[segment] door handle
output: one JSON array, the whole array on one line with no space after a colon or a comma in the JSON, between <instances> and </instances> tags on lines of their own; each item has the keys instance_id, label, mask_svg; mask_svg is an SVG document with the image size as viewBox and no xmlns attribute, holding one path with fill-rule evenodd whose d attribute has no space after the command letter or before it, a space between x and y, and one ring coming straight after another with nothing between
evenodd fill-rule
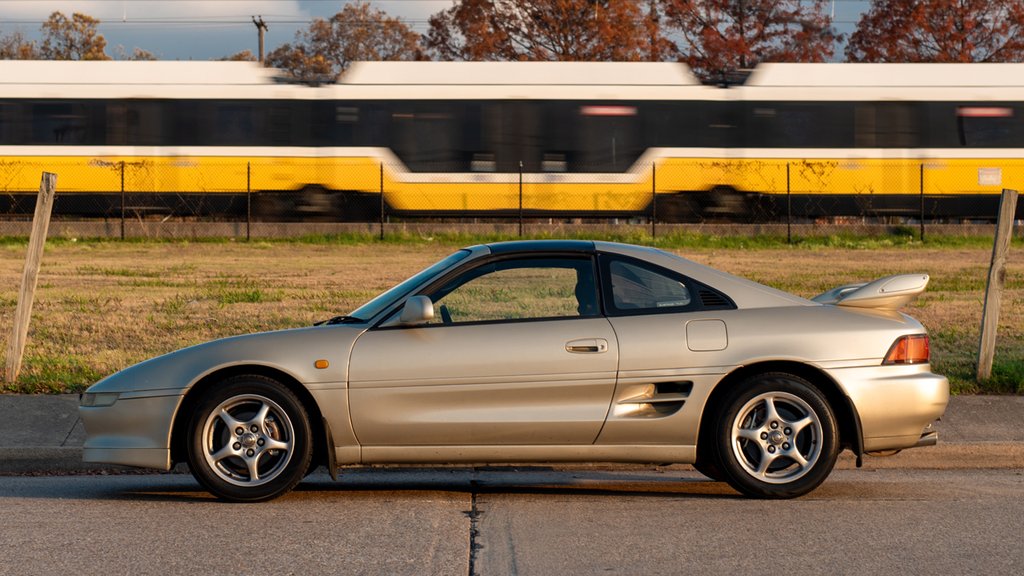
<instances>
[{"instance_id":1,"label":"door handle","mask_svg":"<svg viewBox=\"0 0 1024 576\"><path fill-rule=\"evenodd\" d=\"M572 353L605 353L608 349L608 343L606 339L600 338L591 338L589 339L578 339L567 342L565 346L566 351Z\"/></svg>"}]
</instances>

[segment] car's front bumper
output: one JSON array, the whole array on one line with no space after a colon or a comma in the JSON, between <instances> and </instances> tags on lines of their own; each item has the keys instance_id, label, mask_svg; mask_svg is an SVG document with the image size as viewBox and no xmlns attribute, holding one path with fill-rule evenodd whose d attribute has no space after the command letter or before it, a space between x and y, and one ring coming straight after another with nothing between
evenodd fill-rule
<instances>
[{"instance_id":1,"label":"car's front bumper","mask_svg":"<svg viewBox=\"0 0 1024 576\"><path fill-rule=\"evenodd\" d=\"M112 404L105 406L90 406L80 405L79 410L87 435L83 455L84 462L96 462L167 470L171 468L170 438L173 419L181 400L181 392L156 391L148 393L137 393L121 394Z\"/></svg>"},{"instance_id":2,"label":"car's front bumper","mask_svg":"<svg viewBox=\"0 0 1024 576\"><path fill-rule=\"evenodd\" d=\"M949 385L946 377L931 373L929 364L900 366L879 366L831 369L825 370L844 390L859 414L863 437L863 451L868 452L882 450L901 449L934 444L934 436L926 428L944 414L949 398Z\"/></svg>"}]
</instances>

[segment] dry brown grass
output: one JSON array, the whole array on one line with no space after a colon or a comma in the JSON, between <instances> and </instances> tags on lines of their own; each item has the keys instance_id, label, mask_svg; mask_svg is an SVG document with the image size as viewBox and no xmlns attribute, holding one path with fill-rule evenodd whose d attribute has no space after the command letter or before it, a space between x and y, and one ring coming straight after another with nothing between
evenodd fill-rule
<instances>
[{"instance_id":1,"label":"dry brown grass","mask_svg":"<svg viewBox=\"0 0 1024 576\"><path fill-rule=\"evenodd\" d=\"M79 391L96 379L138 361L188 345L233 334L300 326L350 311L383 290L453 250L453 245L254 243L143 243L89 242L50 245L44 257L22 376L17 384L5 383L4 390L22 392ZM977 390L970 381L977 344L983 294L990 251L983 248L893 248L870 250L829 248L733 249L698 249L684 254L692 259L807 297L840 284L902 272L925 272L933 276L929 291L906 311L921 320L932 333L936 370L950 374L960 392ZM1018 248L1012 253L1000 327L996 390L1024 391L1024 264ZM0 245L0 336L5 354L23 266L24 245Z\"/></svg>"}]
</instances>

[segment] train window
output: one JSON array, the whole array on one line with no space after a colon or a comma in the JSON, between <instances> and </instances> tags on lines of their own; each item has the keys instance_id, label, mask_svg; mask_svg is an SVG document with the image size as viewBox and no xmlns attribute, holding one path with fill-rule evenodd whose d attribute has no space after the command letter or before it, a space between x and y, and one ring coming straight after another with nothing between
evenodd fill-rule
<instances>
[{"instance_id":1,"label":"train window","mask_svg":"<svg viewBox=\"0 0 1024 576\"><path fill-rule=\"evenodd\" d=\"M735 146L735 122L731 109L725 103L701 101L684 101L682 102L663 102L645 103L640 109L640 115L644 123L644 140L649 146L660 147L716 147Z\"/></svg>"},{"instance_id":2,"label":"train window","mask_svg":"<svg viewBox=\"0 0 1024 576\"><path fill-rule=\"evenodd\" d=\"M274 101L268 103L266 107L267 115L267 128L265 137L260 140L266 139L266 144L273 146L290 146L296 144L293 135L293 126L305 125L297 109L299 102L280 102Z\"/></svg>"},{"instance_id":3,"label":"train window","mask_svg":"<svg viewBox=\"0 0 1024 576\"><path fill-rule=\"evenodd\" d=\"M127 143L134 145L164 145L163 124L165 103L157 101L136 101L127 103L126 116L125 120L127 137Z\"/></svg>"},{"instance_id":4,"label":"train window","mask_svg":"<svg viewBox=\"0 0 1024 576\"><path fill-rule=\"evenodd\" d=\"M489 153L473 153L470 165L470 171L475 172L496 172L496 162L493 154Z\"/></svg>"},{"instance_id":5,"label":"train window","mask_svg":"<svg viewBox=\"0 0 1024 576\"><path fill-rule=\"evenodd\" d=\"M815 148L837 148L849 146L851 139L849 106L844 103L820 102L791 103L775 102L751 102L746 112L747 122L745 132L746 146L754 148L773 148L792 147Z\"/></svg>"},{"instance_id":6,"label":"train window","mask_svg":"<svg viewBox=\"0 0 1024 576\"><path fill-rule=\"evenodd\" d=\"M355 140L360 114L360 107L346 101L335 105L335 122L333 140L335 145L340 146L351 146Z\"/></svg>"},{"instance_id":7,"label":"train window","mask_svg":"<svg viewBox=\"0 0 1024 576\"><path fill-rule=\"evenodd\" d=\"M463 170L460 159L458 140L461 132L458 121L453 112L451 105L432 103L406 103L406 105L397 105L391 115L391 128L392 148L410 170L424 172L439 172Z\"/></svg>"},{"instance_id":8,"label":"train window","mask_svg":"<svg viewBox=\"0 0 1024 576\"><path fill-rule=\"evenodd\" d=\"M362 121L358 124L355 132L353 145L362 146L387 147L391 146L390 132L391 126L391 115L389 103L377 102L365 102L361 104L362 110Z\"/></svg>"},{"instance_id":9,"label":"train window","mask_svg":"<svg viewBox=\"0 0 1024 576\"><path fill-rule=\"evenodd\" d=\"M22 142L21 133L21 126L19 121L21 108L20 104L12 102L0 102L0 145L17 144Z\"/></svg>"},{"instance_id":10,"label":"train window","mask_svg":"<svg viewBox=\"0 0 1024 576\"><path fill-rule=\"evenodd\" d=\"M327 101L314 101L309 103L308 121L301 132L304 145L317 146L332 146L339 145L340 136L335 128L337 119L336 107L335 103Z\"/></svg>"},{"instance_id":11,"label":"train window","mask_svg":"<svg viewBox=\"0 0 1024 576\"><path fill-rule=\"evenodd\" d=\"M573 163L576 159L572 157L573 137L578 116L576 114L578 107L568 102L553 101L541 103L541 112L542 122L540 128L542 132L541 137L542 142L540 172L566 172L575 170Z\"/></svg>"},{"instance_id":12,"label":"train window","mask_svg":"<svg viewBox=\"0 0 1024 576\"><path fill-rule=\"evenodd\" d=\"M566 172L567 168L566 155L563 153L545 153L541 165L541 170L544 172L555 173Z\"/></svg>"},{"instance_id":13,"label":"train window","mask_svg":"<svg viewBox=\"0 0 1024 576\"><path fill-rule=\"evenodd\" d=\"M617 104L586 104L579 107L580 124L578 132L577 149L580 153L580 162L576 167L579 171L590 172L624 172L633 164L643 151L639 140L640 124L636 106Z\"/></svg>"},{"instance_id":14,"label":"train window","mask_svg":"<svg viewBox=\"0 0 1024 576\"><path fill-rule=\"evenodd\" d=\"M1019 135L1019 123L1015 116L1013 107L1005 106L977 105L979 106L961 106L956 109L958 134L961 145L972 147L994 147L1019 146L1022 141Z\"/></svg>"},{"instance_id":15,"label":"train window","mask_svg":"<svg viewBox=\"0 0 1024 576\"><path fill-rule=\"evenodd\" d=\"M126 118L127 114L127 105L122 102L110 102L106 108L106 137L105 144L110 145L121 145L130 144L127 140Z\"/></svg>"},{"instance_id":16,"label":"train window","mask_svg":"<svg viewBox=\"0 0 1024 576\"><path fill-rule=\"evenodd\" d=\"M31 105L32 137L32 142L36 144L57 144L61 145L82 144L92 144L89 140L89 105L84 102L48 102Z\"/></svg>"},{"instance_id":17,"label":"train window","mask_svg":"<svg viewBox=\"0 0 1024 576\"><path fill-rule=\"evenodd\" d=\"M216 144L231 145L242 145L251 144L256 131L254 124L254 110L252 104L233 103L217 104L213 119L215 128L213 133Z\"/></svg>"},{"instance_id":18,"label":"train window","mask_svg":"<svg viewBox=\"0 0 1024 576\"><path fill-rule=\"evenodd\" d=\"M496 152L499 172L513 173L520 171L520 165L525 172L539 172L541 156L544 150L542 123L543 118L542 109L543 103L533 102L509 101L501 103L497 108L499 117L492 119L491 124L498 127L490 143L491 149Z\"/></svg>"},{"instance_id":19,"label":"train window","mask_svg":"<svg viewBox=\"0 0 1024 576\"><path fill-rule=\"evenodd\" d=\"M856 147L877 148L905 148L917 146L919 138L914 112L915 108L911 103L881 102L858 104L855 108L854 130Z\"/></svg>"}]
</instances>

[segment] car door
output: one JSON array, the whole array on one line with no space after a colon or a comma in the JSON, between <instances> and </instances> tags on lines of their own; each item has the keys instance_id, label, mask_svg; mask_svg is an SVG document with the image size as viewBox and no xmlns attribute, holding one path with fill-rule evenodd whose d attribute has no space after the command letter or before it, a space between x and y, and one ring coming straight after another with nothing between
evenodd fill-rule
<instances>
[{"instance_id":1,"label":"car door","mask_svg":"<svg viewBox=\"0 0 1024 576\"><path fill-rule=\"evenodd\" d=\"M675 272L650 263L618 255L601 254L601 275L607 315L619 339L620 362L617 385L608 418L596 444L660 444L695 445L702 406L714 385L736 366L722 365L724 353L729 346L728 323L736 307L727 295Z\"/></svg>"},{"instance_id":2,"label":"car door","mask_svg":"<svg viewBox=\"0 0 1024 576\"><path fill-rule=\"evenodd\" d=\"M594 259L586 253L542 255L501 255L474 262L423 291L433 302L438 315L431 323L415 326L394 326L392 321L364 333L354 345L350 365L350 400L352 425L361 446L395 446L568 445L593 443L605 419L615 384L619 346L608 320L600 313Z\"/></svg>"}]
</instances>

